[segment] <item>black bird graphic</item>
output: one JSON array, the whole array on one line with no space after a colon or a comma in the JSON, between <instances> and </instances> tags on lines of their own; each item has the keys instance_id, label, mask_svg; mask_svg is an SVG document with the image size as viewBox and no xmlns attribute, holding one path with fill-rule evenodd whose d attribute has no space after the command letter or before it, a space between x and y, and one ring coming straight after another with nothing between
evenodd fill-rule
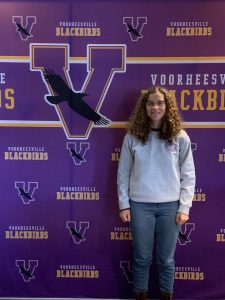
<instances>
[{"instance_id":1,"label":"black bird graphic","mask_svg":"<svg viewBox=\"0 0 225 300\"><path fill-rule=\"evenodd\" d=\"M79 159L79 160L84 161L83 157L80 156L74 149L70 148L68 149L72 152L71 153L72 158L74 156Z\"/></svg>"},{"instance_id":2,"label":"black bird graphic","mask_svg":"<svg viewBox=\"0 0 225 300\"><path fill-rule=\"evenodd\" d=\"M70 233L70 235L75 236L81 240L85 240L84 239L73 227L69 227Z\"/></svg>"},{"instance_id":3,"label":"black bird graphic","mask_svg":"<svg viewBox=\"0 0 225 300\"><path fill-rule=\"evenodd\" d=\"M96 112L82 99L84 96L88 96L87 94L83 93L77 93L73 91L72 90L59 75L55 74L53 70L45 69L43 74L46 81L51 87L54 93L58 94L54 96L48 96L46 97L49 103L57 105L65 100L72 109L74 111L85 118L94 122L95 124L100 125L106 125L110 123L110 120L101 115Z\"/></svg>"},{"instance_id":4,"label":"black bird graphic","mask_svg":"<svg viewBox=\"0 0 225 300\"><path fill-rule=\"evenodd\" d=\"M189 240L183 233L179 232L179 237L181 238L185 241L189 241Z\"/></svg>"},{"instance_id":5,"label":"black bird graphic","mask_svg":"<svg viewBox=\"0 0 225 300\"><path fill-rule=\"evenodd\" d=\"M22 266L20 266L19 265L20 273L25 275L30 278L33 278L31 279L35 278L33 275Z\"/></svg>"},{"instance_id":6,"label":"black bird graphic","mask_svg":"<svg viewBox=\"0 0 225 300\"><path fill-rule=\"evenodd\" d=\"M23 196L27 198L28 199L32 200L32 197L26 192L21 188L19 188L20 193L18 194L21 196Z\"/></svg>"},{"instance_id":7,"label":"black bird graphic","mask_svg":"<svg viewBox=\"0 0 225 300\"><path fill-rule=\"evenodd\" d=\"M17 23L16 22L17 27L17 31L20 31L24 33L25 35L30 36L30 34L21 24Z\"/></svg>"},{"instance_id":8,"label":"black bird graphic","mask_svg":"<svg viewBox=\"0 0 225 300\"><path fill-rule=\"evenodd\" d=\"M132 25L128 24L127 25L128 30L126 31L131 32L135 35L139 37L142 37L142 35L140 35L140 33L135 29L134 29Z\"/></svg>"}]
</instances>

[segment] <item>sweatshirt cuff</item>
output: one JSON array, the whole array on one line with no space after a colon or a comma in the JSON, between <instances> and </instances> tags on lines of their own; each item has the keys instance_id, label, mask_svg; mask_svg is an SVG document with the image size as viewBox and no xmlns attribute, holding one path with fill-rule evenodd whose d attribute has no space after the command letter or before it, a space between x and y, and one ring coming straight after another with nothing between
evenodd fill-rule
<instances>
[{"instance_id":1,"label":"sweatshirt cuff","mask_svg":"<svg viewBox=\"0 0 225 300\"><path fill-rule=\"evenodd\" d=\"M120 212L128 209L130 210L130 207L122 209L120 209Z\"/></svg>"},{"instance_id":2,"label":"sweatshirt cuff","mask_svg":"<svg viewBox=\"0 0 225 300\"><path fill-rule=\"evenodd\" d=\"M122 201L124 202L119 202L119 209L120 211L123 210L131 208L130 207L129 201Z\"/></svg>"},{"instance_id":3,"label":"sweatshirt cuff","mask_svg":"<svg viewBox=\"0 0 225 300\"><path fill-rule=\"evenodd\" d=\"M183 213L187 215L189 215L190 208L181 204L180 203L178 210L178 212Z\"/></svg>"}]
</instances>

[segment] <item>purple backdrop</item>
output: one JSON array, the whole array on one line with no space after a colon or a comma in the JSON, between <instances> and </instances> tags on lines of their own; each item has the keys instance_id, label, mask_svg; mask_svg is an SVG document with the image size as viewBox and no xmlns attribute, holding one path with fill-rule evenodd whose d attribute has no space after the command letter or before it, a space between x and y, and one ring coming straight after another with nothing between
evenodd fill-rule
<instances>
[{"instance_id":1,"label":"purple backdrop","mask_svg":"<svg viewBox=\"0 0 225 300\"><path fill-rule=\"evenodd\" d=\"M185 238L179 238L176 256L175 299L225 299L224 243L225 239L224 203L225 191L224 179L225 175L225 44L224 17L225 3L221 1L151 1L147 0L85 1L18 1L0 1L0 125L1 139L0 143L1 177L0 183L2 208L0 221L1 251L0 297L68 297L131 298L131 236L129 226L121 222L118 216L116 181L117 165L127 120L142 90L156 84L164 86L170 90L183 116L184 126L191 138L197 176L196 190L190 220L181 229ZM50 103L47 97L55 94L43 75L46 69L60 76L74 92L88 94L82 98L94 111L110 120L110 125L98 126L77 113L65 101L56 105ZM152 298L158 298L156 269L153 262L150 289Z\"/></svg>"}]
</instances>

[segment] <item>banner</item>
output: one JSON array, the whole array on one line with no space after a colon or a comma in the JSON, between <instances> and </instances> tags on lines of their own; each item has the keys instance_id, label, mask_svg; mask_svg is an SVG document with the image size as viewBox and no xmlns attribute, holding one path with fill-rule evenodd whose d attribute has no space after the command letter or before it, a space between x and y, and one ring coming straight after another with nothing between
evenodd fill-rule
<instances>
[{"instance_id":1,"label":"banner","mask_svg":"<svg viewBox=\"0 0 225 300\"><path fill-rule=\"evenodd\" d=\"M225 2L221 1L181 1L105 1L0 1L0 117L0 146L1 178L0 182L2 205L0 222L1 238L1 252L0 297L109 298L132 298L132 239L129 224L121 222L118 212L116 179L119 156L128 119L142 91L154 85L160 85L169 89L183 118L183 126L191 139L197 179L195 193L189 221L182 226L177 246L175 278L175 299L224 299L225 293L223 258L225 249L224 195L225 155L225 50L224 17ZM151 270L149 287L151 298L159 297L155 261Z\"/></svg>"}]
</instances>

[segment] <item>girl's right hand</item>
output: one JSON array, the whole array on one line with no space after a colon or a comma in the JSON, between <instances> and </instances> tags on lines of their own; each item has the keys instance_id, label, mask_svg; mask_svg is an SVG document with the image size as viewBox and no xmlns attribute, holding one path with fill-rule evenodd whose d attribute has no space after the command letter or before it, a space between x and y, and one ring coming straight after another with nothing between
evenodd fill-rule
<instances>
[{"instance_id":1,"label":"girl's right hand","mask_svg":"<svg viewBox=\"0 0 225 300\"><path fill-rule=\"evenodd\" d=\"M123 222L130 222L131 220L131 218L130 209L123 209L125 210L121 210L119 213L119 215Z\"/></svg>"}]
</instances>

